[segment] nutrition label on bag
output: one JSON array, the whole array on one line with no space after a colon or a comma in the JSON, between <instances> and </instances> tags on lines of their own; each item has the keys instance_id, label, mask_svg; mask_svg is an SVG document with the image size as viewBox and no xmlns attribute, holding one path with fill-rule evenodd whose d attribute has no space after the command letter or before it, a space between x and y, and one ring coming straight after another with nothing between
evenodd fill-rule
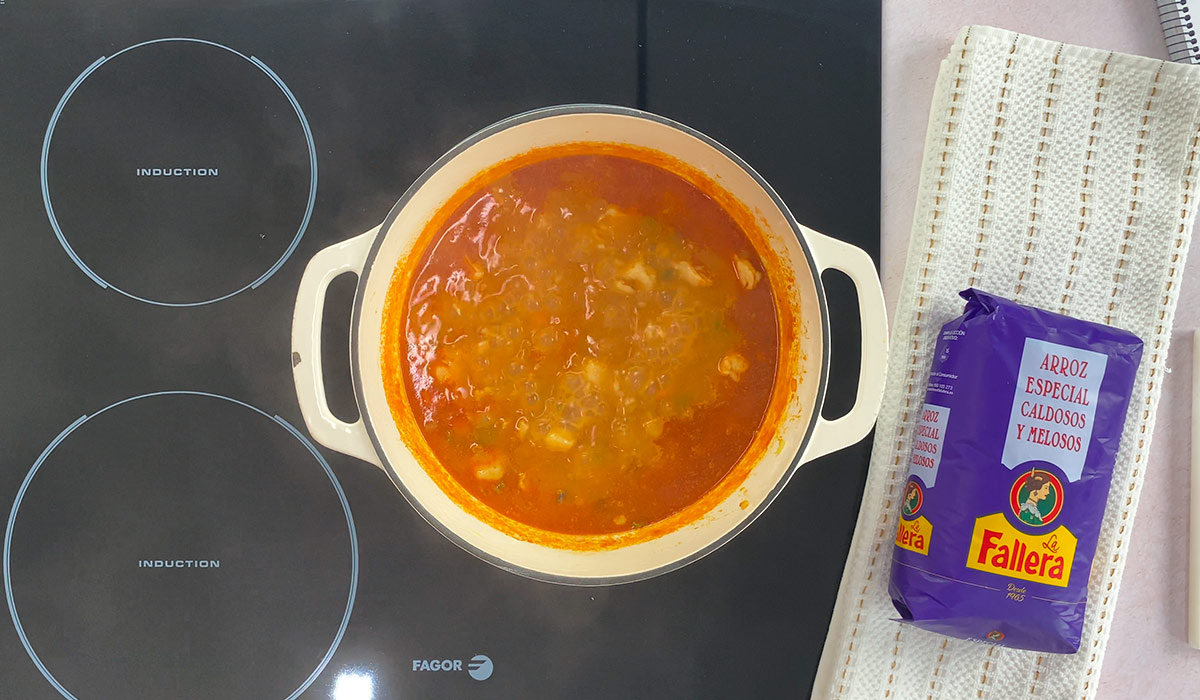
<instances>
[{"instance_id":1,"label":"nutrition label on bag","mask_svg":"<svg viewBox=\"0 0 1200 700\"><path fill-rule=\"evenodd\" d=\"M1070 481L1077 481L1081 475L1096 413L1096 405L1108 358L1104 354L1026 337L1002 457L1002 463L1010 469L1030 460L1041 460L1057 465Z\"/></svg>"}]
</instances>

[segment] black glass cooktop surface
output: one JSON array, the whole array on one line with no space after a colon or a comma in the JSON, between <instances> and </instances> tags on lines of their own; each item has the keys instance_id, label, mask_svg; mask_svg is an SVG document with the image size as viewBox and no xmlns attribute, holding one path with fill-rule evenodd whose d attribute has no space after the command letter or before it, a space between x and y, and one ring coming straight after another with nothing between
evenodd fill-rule
<instances>
[{"instance_id":1,"label":"black glass cooktop surface","mask_svg":"<svg viewBox=\"0 0 1200 700\"><path fill-rule=\"evenodd\" d=\"M806 697L810 690L855 519L868 457L866 442L805 465L761 518L726 546L681 570L643 582L604 588L574 588L525 580L472 557L425 524L380 469L316 445L303 427L289 363L292 312L303 267L317 251L376 225L419 174L457 141L501 118L540 106L587 101L639 107L687 123L729 146L767 178L802 223L879 255L879 1L737 0L326 2L287 0L241 3L0 0L0 348L0 498L4 523L4 588L10 624L0 626L0 698L259 698ZM841 275L827 275L833 330L833 366L826 413L836 414L852 404L858 342L853 288ZM330 404L344 418L355 415L346 344L354 282L339 278L327 303L324 336Z\"/></svg>"},{"instance_id":2,"label":"black glass cooktop surface","mask_svg":"<svg viewBox=\"0 0 1200 700\"><path fill-rule=\"evenodd\" d=\"M7 556L5 582L15 626L26 651L50 684L82 697L173 697L177 692L205 697L284 697L310 683L328 662L349 621L358 577L358 553L351 512L337 478L316 448L288 422L231 398L196 392L164 392L127 398L75 420L47 446L20 488L5 541Z\"/></svg>"}]
</instances>

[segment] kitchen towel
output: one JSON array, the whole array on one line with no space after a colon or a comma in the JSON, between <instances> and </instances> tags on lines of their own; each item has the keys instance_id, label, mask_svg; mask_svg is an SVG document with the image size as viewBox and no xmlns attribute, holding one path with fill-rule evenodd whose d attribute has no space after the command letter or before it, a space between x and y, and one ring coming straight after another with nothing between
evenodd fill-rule
<instances>
[{"instance_id":1,"label":"kitchen towel","mask_svg":"<svg viewBox=\"0 0 1200 700\"><path fill-rule=\"evenodd\" d=\"M889 370L863 501L812 697L817 698L932 700L1051 698L1057 700L1094 698L1142 483L1153 468L1147 461L1183 268L1196 212L1200 143L1200 68L1052 42L993 28L974 26L962 30L942 66L935 88L905 274L895 311ZM963 310L957 291L972 286L1031 305L1131 330L1146 346L1133 391L1091 576L1081 650L1071 655L1043 654L957 640L898 623L887 590L899 505L914 430L938 328Z\"/></svg>"}]
</instances>

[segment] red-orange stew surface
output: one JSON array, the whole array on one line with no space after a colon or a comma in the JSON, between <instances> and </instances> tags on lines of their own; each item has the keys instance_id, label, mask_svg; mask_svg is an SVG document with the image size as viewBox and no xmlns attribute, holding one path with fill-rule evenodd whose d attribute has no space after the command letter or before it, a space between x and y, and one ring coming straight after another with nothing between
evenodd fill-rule
<instances>
[{"instance_id":1,"label":"red-orange stew surface","mask_svg":"<svg viewBox=\"0 0 1200 700\"><path fill-rule=\"evenodd\" d=\"M524 524L563 534L602 534L638 529L688 507L721 481L751 443L768 409L779 355L779 331L772 292L762 263L747 235L717 202L689 182L661 167L619 155L565 155L526 164L475 190L441 225L404 289L393 288L385 323L403 323L401 347L384 349L396 366L384 379L402 384L426 442L440 463L467 491L498 512Z\"/></svg>"}]
</instances>

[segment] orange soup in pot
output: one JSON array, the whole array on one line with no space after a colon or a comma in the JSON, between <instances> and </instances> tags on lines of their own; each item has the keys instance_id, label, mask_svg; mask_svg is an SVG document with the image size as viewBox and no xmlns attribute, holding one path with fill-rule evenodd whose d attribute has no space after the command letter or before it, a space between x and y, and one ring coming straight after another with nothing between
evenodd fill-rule
<instances>
[{"instance_id":1,"label":"orange soup in pot","mask_svg":"<svg viewBox=\"0 0 1200 700\"><path fill-rule=\"evenodd\" d=\"M384 313L385 337L397 339L384 348L383 371L393 414L411 411L426 443L442 467L471 495L503 516L543 530L574 535L618 533L658 522L698 501L727 475L755 439L771 400L780 350L780 333L772 289L751 239L717 201L692 183L662 167L621 154L556 154L552 149L543 157L468 187L455 211L431 223L432 235L401 284L393 283Z\"/></svg>"}]
</instances>

